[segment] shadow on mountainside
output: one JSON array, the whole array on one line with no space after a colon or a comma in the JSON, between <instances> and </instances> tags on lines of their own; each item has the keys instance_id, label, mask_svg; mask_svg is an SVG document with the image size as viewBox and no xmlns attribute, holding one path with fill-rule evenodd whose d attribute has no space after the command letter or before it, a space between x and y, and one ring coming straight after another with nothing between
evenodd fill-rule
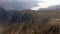
<instances>
[{"instance_id":1,"label":"shadow on mountainside","mask_svg":"<svg viewBox=\"0 0 60 34\"><path fill-rule=\"evenodd\" d=\"M59 24L60 20L60 14L59 16L60 12L58 10L54 11L50 10L50 11L45 10L47 11L41 11L27 10L17 11L13 10L9 11L5 10L4 9L0 7L0 34L59 34L60 28L60 22Z\"/></svg>"}]
</instances>

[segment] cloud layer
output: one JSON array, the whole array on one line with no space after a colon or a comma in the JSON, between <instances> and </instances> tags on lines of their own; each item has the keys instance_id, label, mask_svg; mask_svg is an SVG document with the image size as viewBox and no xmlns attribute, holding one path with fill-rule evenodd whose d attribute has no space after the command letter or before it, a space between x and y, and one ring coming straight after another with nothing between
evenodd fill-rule
<instances>
[{"instance_id":1,"label":"cloud layer","mask_svg":"<svg viewBox=\"0 0 60 34\"><path fill-rule=\"evenodd\" d=\"M37 4L38 2L34 0L0 0L0 6L6 9L28 9L39 5Z\"/></svg>"},{"instance_id":2,"label":"cloud layer","mask_svg":"<svg viewBox=\"0 0 60 34\"><path fill-rule=\"evenodd\" d=\"M53 6L60 5L60 0L35 0L38 1L43 1L45 3L38 3L38 6L37 7L33 7L32 10L37 10L41 8L47 8L51 6Z\"/></svg>"}]
</instances>

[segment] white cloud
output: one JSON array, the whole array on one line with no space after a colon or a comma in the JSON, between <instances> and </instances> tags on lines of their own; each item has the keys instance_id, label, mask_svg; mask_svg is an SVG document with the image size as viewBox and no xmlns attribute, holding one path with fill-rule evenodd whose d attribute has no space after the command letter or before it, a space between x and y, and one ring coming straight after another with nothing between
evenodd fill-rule
<instances>
[{"instance_id":1,"label":"white cloud","mask_svg":"<svg viewBox=\"0 0 60 34\"><path fill-rule=\"evenodd\" d=\"M18 6L18 9L20 6L21 8L28 8L28 9L31 8L32 10L37 10L41 8L46 8L53 5L57 5L60 4L60 0L0 0L0 4L1 2L6 2L6 4L9 3L9 6L13 6L14 7L15 6L17 8L17 6ZM10 5L11 4L11 5ZM19 5L19 6L18 5ZM22 5L22 6L21 6ZM37 7L36 7L37 6ZM33 8L32 8L33 7Z\"/></svg>"},{"instance_id":2,"label":"white cloud","mask_svg":"<svg viewBox=\"0 0 60 34\"><path fill-rule=\"evenodd\" d=\"M60 4L60 0L34 0L37 1L43 1L45 3L38 3L39 6L31 8L33 10L37 10L41 8L46 8L50 6L56 5Z\"/></svg>"}]
</instances>

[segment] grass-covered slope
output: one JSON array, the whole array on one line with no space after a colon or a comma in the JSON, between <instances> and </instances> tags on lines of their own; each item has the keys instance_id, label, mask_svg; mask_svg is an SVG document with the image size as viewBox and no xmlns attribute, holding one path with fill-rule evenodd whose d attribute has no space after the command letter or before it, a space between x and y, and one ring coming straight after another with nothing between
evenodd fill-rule
<instances>
[{"instance_id":1,"label":"grass-covered slope","mask_svg":"<svg viewBox=\"0 0 60 34\"><path fill-rule=\"evenodd\" d=\"M16 11L10 10L12 11L7 11L2 8L0 8L0 34L59 34L60 30L60 10L52 10L40 11L28 10Z\"/></svg>"}]
</instances>

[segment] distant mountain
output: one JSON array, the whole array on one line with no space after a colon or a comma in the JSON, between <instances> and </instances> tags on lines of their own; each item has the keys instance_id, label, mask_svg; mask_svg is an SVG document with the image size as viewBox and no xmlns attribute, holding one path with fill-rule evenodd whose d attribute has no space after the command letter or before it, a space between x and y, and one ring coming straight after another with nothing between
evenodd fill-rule
<instances>
[{"instance_id":1,"label":"distant mountain","mask_svg":"<svg viewBox=\"0 0 60 34\"><path fill-rule=\"evenodd\" d=\"M57 6L51 6L47 8L41 8L38 10L60 10L60 5L55 5Z\"/></svg>"}]
</instances>

